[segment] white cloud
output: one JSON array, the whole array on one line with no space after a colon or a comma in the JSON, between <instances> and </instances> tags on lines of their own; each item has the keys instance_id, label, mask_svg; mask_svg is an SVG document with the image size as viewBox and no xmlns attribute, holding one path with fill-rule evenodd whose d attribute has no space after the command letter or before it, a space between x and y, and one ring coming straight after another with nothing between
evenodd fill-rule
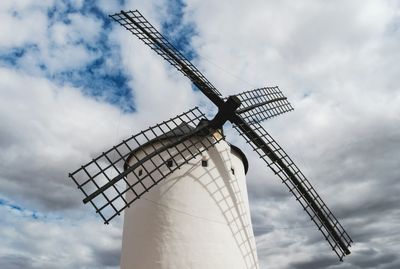
<instances>
[{"instance_id":1,"label":"white cloud","mask_svg":"<svg viewBox=\"0 0 400 269\"><path fill-rule=\"evenodd\" d=\"M120 224L118 225L105 226L98 223L98 219L90 219L86 218L82 219L74 218L67 220L61 218L57 219L48 219L42 216L36 219L32 218L27 210L21 211L6 207L0 205L0 211L4 217L1 222L3 228L0 232L0 238L2 238L2 243L0 247L0 265L4 268L19 268L12 266L18 263L25 268L84 268L88 267L107 268L118 268L118 256L106 266L102 261L102 255L109 253L118 253L120 248L121 230Z\"/></svg>"},{"instance_id":2,"label":"white cloud","mask_svg":"<svg viewBox=\"0 0 400 269\"><path fill-rule=\"evenodd\" d=\"M47 27L47 15L42 13L45 12L47 7L52 1L12 1L4 0L0 5L0 49L24 46L28 44L36 43L45 35Z\"/></svg>"},{"instance_id":3,"label":"white cloud","mask_svg":"<svg viewBox=\"0 0 400 269\"><path fill-rule=\"evenodd\" d=\"M134 94L136 108L142 115L146 115L147 124L158 122L174 116L188 110L197 104L198 97L191 89L190 81L167 63L163 62L158 55L133 37L130 33L119 28L117 35L114 35L121 45L122 65L133 74L133 78L130 84L131 88L135 89Z\"/></svg>"},{"instance_id":4,"label":"white cloud","mask_svg":"<svg viewBox=\"0 0 400 269\"><path fill-rule=\"evenodd\" d=\"M131 114L123 114L115 107L95 100L82 94L79 90L67 87L60 87L46 80L3 68L0 72L1 81L0 86L2 97L0 101L0 122L3 127L1 132L2 142L1 158L2 193L11 193L22 199L48 200L48 206L52 207L56 196L60 196L60 204L70 200L67 193L57 193L57 188L66 185L67 172L70 172L80 164L87 161L100 151L116 143L120 137L128 135L135 121Z\"/></svg>"},{"instance_id":5,"label":"white cloud","mask_svg":"<svg viewBox=\"0 0 400 269\"><path fill-rule=\"evenodd\" d=\"M50 29L54 42L58 46L64 46L78 43L84 40L86 43L93 44L96 42L101 31L101 22L97 19L90 16L78 13L67 14L66 19L69 20L68 24L61 22L57 22L52 25ZM81 27L84 25L86 27Z\"/></svg>"}]
</instances>

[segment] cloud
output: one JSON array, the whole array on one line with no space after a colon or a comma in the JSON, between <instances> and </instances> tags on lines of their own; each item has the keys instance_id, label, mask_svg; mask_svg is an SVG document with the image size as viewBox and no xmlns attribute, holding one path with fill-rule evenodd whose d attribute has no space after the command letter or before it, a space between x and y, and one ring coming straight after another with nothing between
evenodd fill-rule
<instances>
[{"instance_id":1,"label":"cloud","mask_svg":"<svg viewBox=\"0 0 400 269\"><path fill-rule=\"evenodd\" d=\"M86 267L103 268L119 268L116 259L119 260L119 252L121 236L120 224L112 226L100 226L97 219L85 219L85 221L81 221L77 218L66 219L62 218L48 218L43 215L38 218L32 218L28 209L24 209L16 210L9 206L0 206L0 211L5 217L0 220L3 228L0 234L2 241L0 248L1 264L3 268L50 268L82 268Z\"/></svg>"},{"instance_id":2,"label":"cloud","mask_svg":"<svg viewBox=\"0 0 400 269\"><path fill-rule=\"evenodd\" d=\"M7 48L20 47L30 43L34 43L39 42L46 32L47 18L43 12L50 1L44 1L33 3L36 1L28 1L18 2L6 0L2 2L1 12L0 45L1 49Z\"/></svg>"},{"instance_id":3,"label":"cloud","mask_svg":"<svg viewBox=\"0 0 400 269\"><path fill-rule=\"evenodd\" d=\"M5 69L0 69L1 82L0 87L8 90L2 94L0 121L3 127L0 132L1 142L1 174L2 193L15 196L26 201L36 201L38 206L44 206L55 209L65 208L76 204L73 199L77 196L70 192L70 187L66 180L67 173L95 156L98 152L115 143L121 135L128 135L126 127L133 123L134 119L131 115L122 113L115 107L83 95L79 90L67 87L60 87L42 78L34 77ZM119 133L115 134L115 129L120 129ZM26 85L30 85L27 91Z\"/></svg>"}]
</instances>

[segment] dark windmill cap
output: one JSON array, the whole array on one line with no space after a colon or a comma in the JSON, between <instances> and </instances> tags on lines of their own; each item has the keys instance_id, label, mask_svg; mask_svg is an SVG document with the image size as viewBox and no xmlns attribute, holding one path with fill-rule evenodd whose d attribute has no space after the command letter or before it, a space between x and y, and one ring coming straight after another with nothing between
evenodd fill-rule
<instances>
[{"instance_id":1,"label":"dark windmill cap","mask_svg":"<svg viewBox=\"0 0 400 269\"><path fill-rule=\"evenodd\" d=\"M150 140L141 146L140 147L140 148L144 148L149 145L153 143L158 142L162 140L174 138L178 138L191 132L195 129L195 128L185 122L182 122L182 123L173 129L151 140ZM247 174L248 168L248 162L247 158L243 152L242 150L241 150L237 147L227 142L230 146L233 152L239 155L242 161L244 166L245 174ZM124 165L124 169L126 169L129 161L134 154L140 149L138 148L137 148L131 152Z\"/></svg>"}]
</instances>

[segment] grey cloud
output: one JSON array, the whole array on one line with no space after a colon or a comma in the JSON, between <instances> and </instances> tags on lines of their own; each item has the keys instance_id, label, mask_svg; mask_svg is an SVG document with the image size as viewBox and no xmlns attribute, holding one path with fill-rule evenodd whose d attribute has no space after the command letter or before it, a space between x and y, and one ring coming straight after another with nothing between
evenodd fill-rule
<instances>
[{"instance_id":1,"label":"grey cloud","mask_svg":"<svg viewBox=\"0 0 400 269\"><path fill-rule=\"evenodd\" d=\"M8 255L6 256L0 256L0 266L1 268L14 269L26 268L27 269L35 269L40 267L37 267L32 264L32 260L29 256L19 255Z\"/></svg>"},{"instance_id":2,"label":"grey cloud","mask_svg":"<svg viewBox=\"0 0 400 269\"><path fill-rule=\"evenodd\" d=\"M290 265L289 264L289 268L303 269L329 268L331 266L337 265L337 259L334 258L329 256L322 256L324 257L319 257L314 259L314 260L306 262L295 262Z\"/></svg>"},{"instance_id":3,"label":"grey cloud","mask_svg":"<svg viewBox=\"0 0 400 269\"><path fill-rule=\"evenodd\" d=\"M100 267L110 266L113 267L119 267L120 263L120 253L121 251L119 247L112 249L106 248L108 249L98 249L94 248L93 253L94 251L94 258L98 263Z\"/></svg>"},{"instance_id":4,"label":"grey cloud","mask_svg":"<svg viewBox=\"0 0 400 269\"><path fill-rule=\"evenodd\" d=\"M375 251L368 251L363 257L354 261L355 262L352 263L360 268L376 268L383 267L383 266L391 264L398 259L397 254L393 253L378 253Z\"/></svg>"}]
</instances>

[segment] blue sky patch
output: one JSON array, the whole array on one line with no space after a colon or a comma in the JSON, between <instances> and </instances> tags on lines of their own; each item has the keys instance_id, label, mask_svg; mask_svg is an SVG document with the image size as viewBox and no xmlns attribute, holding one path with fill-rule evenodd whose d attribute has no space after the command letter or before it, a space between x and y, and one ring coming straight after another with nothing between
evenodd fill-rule
<instances>
[{"instance_id":1,"label":"blue sky patch","mask_svg":"<svg viewBox=\"0 0 400 269\"><path fill-rule=\"evenodd\" d=\"M162 33L184 56L190 60L194 59L197 55L191 46L191 40L194 35L196 35L196 30L193 24L184 23L183 19L185 6L187 5L181 0L174 1L168 2L168 13L169 17L162 25L162 29L160 29Z\"/></svg>"},{"instance_id":2,"label":"blue sky patch","mask_svg":"<svg viewBox=\"0 0 400 269\"><path fill-rule=\"evenodd\" d=\"M38 68L35 72L42 72L42 75L53 82L60 85L69 85L81 89L85 94L117 106L124 112L135 112L134 97L128 83L131 77L119 64L121 61L118 51L119 47L113 44L109 39L109 35L111 30L111 19L96 6L94 1L85 1L79 9L69 1L58 2L47 10L47 14L49 22L48 28L55 23L71 24L68 14L77 13L85 16L94 18L100 21L102 28L97 38L94 42L85 40L85 36L78 37L74 42L66 44L69 46L81 46L94 57L92 61L79 68L74 67L57 69L56 71L50 71L45 61L40 57L36 57L35 63ZM27 44L22 47L0 50L0 65L30 73L32 66L23 66L20 62L23 58L41 53L39 50L47 51L52 56L52 50L60 50L64 49L53 43L49 43L47 47L39 47L39 44ZM107 65L107 61L113 61L112 66Z\"/></svg>"},{"instance_id":3,"label":"blue sky patch","mask_svg":"<svg viewBox=\"0 0 400 269\"><path fill-rule=\"evenodd\" d=\"M23 217L24 218L30 218L35 220L46 221L59 221L63 219L61 218L63 217L50 214L46 214L33 210L26 208L24 208L14 202L7 200L3 198L0 198L0 207L3 207L12 212L13 211L19 216Z\"/></svg>"},{"instance_id":4,"label":"blue sky patch","mask_svg":"<svg viewBox=\"0 0 400 269\"><path fill-rule=\"evenodd\" d=\"M81 89L84 94L117 106L124 112L128 113L135 112L134 92L129 85L129 81L133 78L131 74L127 74L125 69L120 65L121 61L119 51L119 46L110 39L113 22L105 13L96 6L95 1L86 1L79 7L68 1L58 2L46 11L49 22L48 30L54 23L62 23L67 26L71 24L69 14L73 13L97 19L101 24L101 31L93 42L86 40L84 36L76 37L66 46L79 46L87 51L94 58L81 67L61 67L53 71L41 57L35 57L36 72L41 72L44 77L59 85L69 85ZM196 54L191 45L191 39L196 33L195 26L184 22L183 17L186 4L181 0L168 2L168 16L165 20L160 30L171 42L180 51L191 61L195 58ZM51 55L53 51L59 51L64 49L53 42L44 47L37 44L28 44L22 47L5 50L0 50L0 65L30 73L33 71L19 62L25 57L32 57L45 51Z\"/></svg>"},{"instance_id":5,"label":"blue sky patch","mask_svg":"<svg viewBox=\"0 0 400 269\"><path fill-rule=\"evenodd\" d=\"M35 44L28 44L22 47L16 47L8 49L3 50L0 50L0 65L3 66L10 67L18 65L19 60L22 58L30 51L34 52L38 50L38 46Z\"/></svg>"}]
</instances>

